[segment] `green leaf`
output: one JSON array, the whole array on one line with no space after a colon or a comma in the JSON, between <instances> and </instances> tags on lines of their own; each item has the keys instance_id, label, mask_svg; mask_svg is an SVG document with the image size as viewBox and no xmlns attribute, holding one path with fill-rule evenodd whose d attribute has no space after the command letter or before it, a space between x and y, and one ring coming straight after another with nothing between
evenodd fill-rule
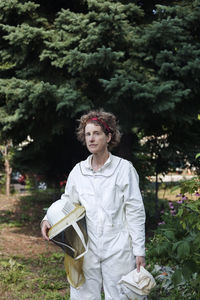
<instances>
[{"instance_id":1,"label":"green leaf","mask_svg":"<svg viewBox=\"0 0 200 300\"><path fill-rule=\"evenodd\" d=\"M182 258L187 257L190 253L190 246L189 242L185 241L183 241L178 245L177 250L177 252L178 258Z\"/></svg>"},{"instance_id":2,"label":"green leaf","mask_svg":"<svg viewBox=\"0 0 200 300\"><path fill-rule=\"evenodd\" d=\"M198 153L195 157L196 159L200 157L200 153Z\"/></svg>"},{"instance_id":3,"label":"green leaf","mask_svg":"<svg viewBox=\"0 0 200 300\"><path fill-rule=\"evenodd\" d=\"M159 243L161 244L157 246L156 250L158 255L162 255L166 253L169 246L169 243L167 242L161 242L163 243Z\"/></svg>"},{"instance_id":4,"label":"green leaf","mask_svg":"<svg viewBox=\"0 0 200 300\"><path fill-rule=\"evenodd\" d=\"M183 215L183 210L184 212L183 208L180 208L178 211L177 216L180 217Z\"/></svg>"},{"instance_id":5,"label":"green leaf","mask_svg":"<svg viewBox=\"0 0 200 300\"><path fill-rule=\"evenodd\" d=\"M174 240L175 239L175 235L173 231L168 230L164 232L164 235L170 240Z\"/></svg>"},{"instance_id":6,"label":"green leaf","mask_svg":"<svg viewBox=\"0 0 200 300\"><path fill-rule=\"evenodd\" d=\"M174 243L172 247L172 251L175 251L176 250L178 246L182 241L177 241L179 242Z\"/></svg>"},{"instance_id":7,"label":"green leaf","mask_svg":"<svg viewBox=\"0 0 200 300\"><path fill-rule=\"evenodd\" d=\"M183 280L183 275L181 270L179 269L177 270L176 270L172 276L172 280L174 284L175 285L176 285L180 284Z\"/></svg>"}]
</instances>

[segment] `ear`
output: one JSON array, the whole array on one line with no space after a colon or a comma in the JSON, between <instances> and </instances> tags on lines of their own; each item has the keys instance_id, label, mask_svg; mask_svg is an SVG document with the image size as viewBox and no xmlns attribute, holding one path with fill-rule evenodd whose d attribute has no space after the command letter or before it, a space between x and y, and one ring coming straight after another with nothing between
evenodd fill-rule
<instances>
[{"instance_id":1,"label":"ear","mask_svg":"<svg viewBox=\"0 0 200 300\"><path fill-rule=\"evenodd\" d=\"M112 134L110 132L107 136L107 143L109 143L112 137Z\"/></svg>"}]
</instances>

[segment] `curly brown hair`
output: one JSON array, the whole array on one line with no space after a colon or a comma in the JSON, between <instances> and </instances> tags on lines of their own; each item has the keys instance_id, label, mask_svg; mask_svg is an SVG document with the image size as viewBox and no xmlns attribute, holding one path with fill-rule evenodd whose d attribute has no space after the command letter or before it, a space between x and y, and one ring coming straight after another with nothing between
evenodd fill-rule
<instances>
[{"instance_id":1,"label":"curly brown hair","mask_svg":"<svg viewBox=\"0 0 200 300\"><path fill-rule=\"evenodd\" d=\"M77 129L77 137L80 142L84 145L85 145L85 126L89 123L93 123L100 126L105 134L107 135L111 132L111 139L109 143L108 148L110 150L118 145L120 141L121 135L119 128L118 122L114 114L100 110L96 110L98 111L90 111L86 114L83 115L78 121L79 121L79 125ZM92 120L93 118L97 118L97 120Z\"/></svg>"}]
</instances>

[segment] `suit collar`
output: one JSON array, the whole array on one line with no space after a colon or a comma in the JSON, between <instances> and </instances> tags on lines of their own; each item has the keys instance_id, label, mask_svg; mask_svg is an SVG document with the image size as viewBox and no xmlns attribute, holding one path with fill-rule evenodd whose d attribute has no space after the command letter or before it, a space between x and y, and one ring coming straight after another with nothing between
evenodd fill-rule
<instances>
[{"instance_id":1,"label":"suit collar","mask_svg":"<svg viewBox=\"0 0 200 300\"><path fill-rule=\"evenodd\" d=\"M89 175L93 176L96 175L109 177L110 176L114 173L119 164L121 160L122 159L109 153L109 156L107 160L102 167L95 172L93 171L91 163L92 159L92 155L91 155L84 161L80 162L80 169L82 174L85 175Z\"/></svg>"}]
</instances>

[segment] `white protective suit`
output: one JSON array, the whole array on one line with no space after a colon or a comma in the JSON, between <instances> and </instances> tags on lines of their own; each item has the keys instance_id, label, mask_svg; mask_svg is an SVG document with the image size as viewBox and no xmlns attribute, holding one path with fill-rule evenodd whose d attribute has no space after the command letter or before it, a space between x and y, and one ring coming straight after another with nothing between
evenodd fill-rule
<instances>
[{"instance_id":1,"label":"white protective suit","mask_svg":"<svg viewBox=\"0 0 200 300\"><path fill-rule=\"evenodd\" d=\"M123 275L129 274L135 267L135 256L145 256L145 214L144 207L138 183L138 176L136 171L130 162L126 160L110 154L108 159L102 167L94 172L91 165L92 154L86 160L79 163L75 166L69 175L64 194L59 201L63 201L63 206L68 200L86 207L86 219L89 242L89 248L84 257L84 263L83 268L86 281L80 288L76 289L71 286L71 300L101 300L101 290L103 285L105 296L105 300L123 300L128 299L125 295L121 293L118 283Z\"/></svg>"}]
</instances>

